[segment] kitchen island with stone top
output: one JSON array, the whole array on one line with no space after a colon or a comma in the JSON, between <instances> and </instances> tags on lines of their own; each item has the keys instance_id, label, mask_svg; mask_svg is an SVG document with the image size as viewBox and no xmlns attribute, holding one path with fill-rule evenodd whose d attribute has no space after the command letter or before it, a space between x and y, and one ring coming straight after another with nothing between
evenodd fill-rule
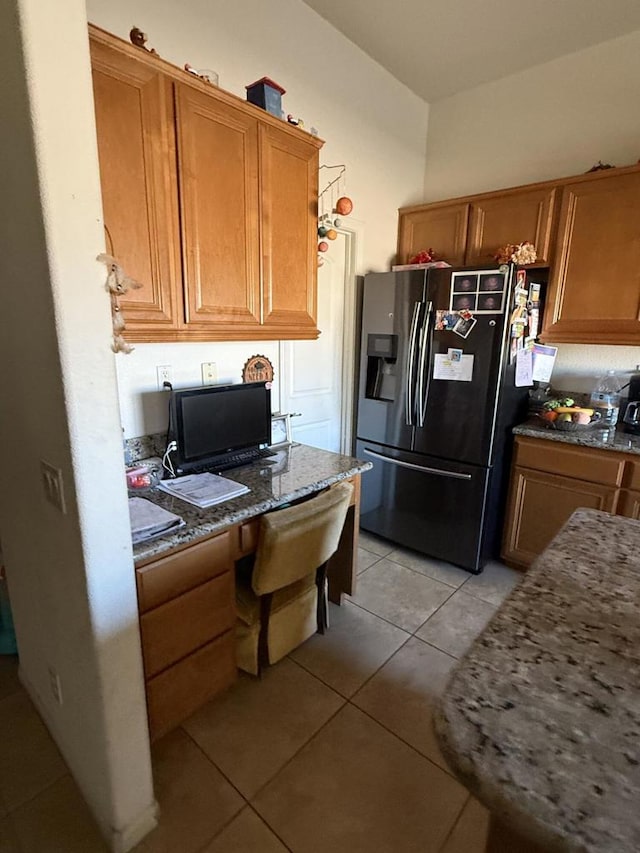
<instances>
[{"instance_id":1,"label":"kitchen island with stone top","mask_svg":"<svg viewBox=\"0 0 640 853\"><path fill-rule=\"evenodd\" d=\"M488 850L587 851L591 853L638 853L640 843L640 522L592 510L578 510L537 560L454 671L438 710L436 728L445 754L457 776L493 814ZM504 827L522 841L505 847Z\"/></svg>"}]
</instances>

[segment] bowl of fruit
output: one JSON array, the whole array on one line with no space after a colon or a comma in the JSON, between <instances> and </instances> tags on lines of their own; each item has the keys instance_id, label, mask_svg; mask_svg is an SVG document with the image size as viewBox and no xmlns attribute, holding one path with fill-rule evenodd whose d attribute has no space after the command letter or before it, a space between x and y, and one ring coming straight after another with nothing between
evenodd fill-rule
<instances>
[{"instance_id":1,"label":"bowl of fruit","mask_svg":"<svg viewBox=\"0 0 640 853\"><path fill-rule=\"evenodd\" d=\"M547 400L539 416L547 427L563 431L582 431L592 427L601 419L601 413L591 408L577 406L574 399L566 397Z\"/></svg>"}]
</instances>

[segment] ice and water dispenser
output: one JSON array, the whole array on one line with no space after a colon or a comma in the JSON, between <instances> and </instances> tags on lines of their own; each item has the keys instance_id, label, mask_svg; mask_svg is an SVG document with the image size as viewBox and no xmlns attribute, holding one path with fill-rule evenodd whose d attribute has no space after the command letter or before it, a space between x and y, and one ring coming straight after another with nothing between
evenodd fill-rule
<instances>
[{"instance_id":1,"label":"ice and water dispenser","mask_svg":"<svg viewBox=\"0 0 640 853\"><path fill-rule=\"evenodd\" d=\"M396 397L396 368L398 341L398 335L376 334L367 334L367 360L365 394L366 398L387 401L394 401Z\"/></svg>"}]
</instances>

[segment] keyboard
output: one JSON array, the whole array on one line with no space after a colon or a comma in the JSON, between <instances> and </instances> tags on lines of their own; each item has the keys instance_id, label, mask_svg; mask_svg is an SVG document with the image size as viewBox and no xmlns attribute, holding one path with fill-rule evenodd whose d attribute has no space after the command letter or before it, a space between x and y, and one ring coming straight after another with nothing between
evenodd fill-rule
<instances>
[{"instance_id":1,"label":"keyboard","mask_svg":"<svg viewBox=\"0 0 640 853\"><path fill-rule=\"evenodd\" d=\"M187 470L181 470L179 476L183 476L188 474L209 473L217 473L250 464L260 459L276 456L276 454L267 448L241 451L226 455L215 460L211 460L205 464L198 466L191 467Z\"/></svg>"}]
</instances>

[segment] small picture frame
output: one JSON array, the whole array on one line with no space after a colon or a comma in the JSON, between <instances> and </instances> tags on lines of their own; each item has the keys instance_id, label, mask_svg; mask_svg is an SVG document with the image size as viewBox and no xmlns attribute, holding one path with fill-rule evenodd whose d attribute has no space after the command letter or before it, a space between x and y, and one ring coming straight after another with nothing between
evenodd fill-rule
<instances>
[{"instance_id":1,"label":"small picture frame","mask_svg":"<svg viewBox=\"0 0 640 853\"><path fill-rule=\"evenodd\" d=\"M291 433L290 414L279 414L272 415L271 442L270 447L283 447L291 444Z\"/></svg>"}]
</instances>

